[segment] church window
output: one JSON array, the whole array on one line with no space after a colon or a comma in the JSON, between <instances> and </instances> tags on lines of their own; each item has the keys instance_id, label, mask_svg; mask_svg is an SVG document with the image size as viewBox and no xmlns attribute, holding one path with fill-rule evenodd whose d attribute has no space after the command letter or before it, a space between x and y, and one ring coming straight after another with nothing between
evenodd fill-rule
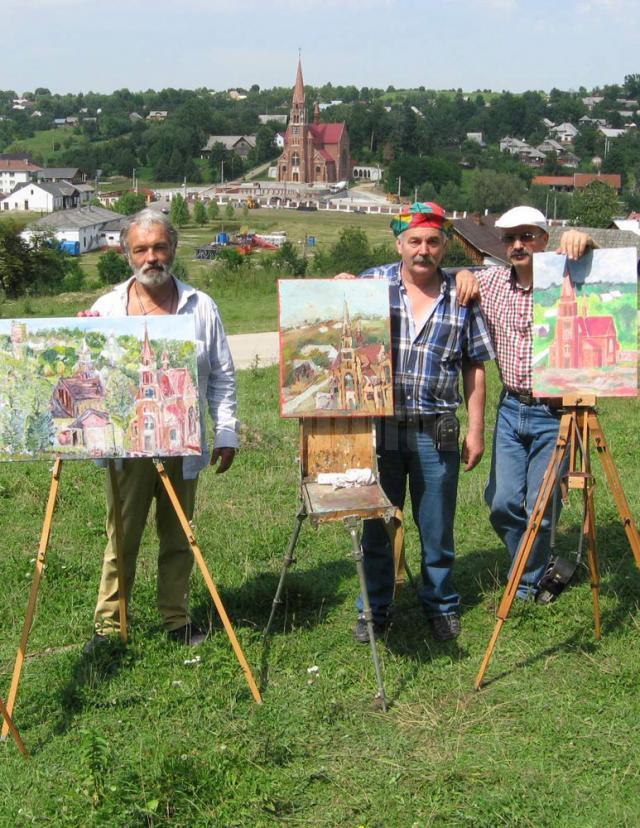
<instances>
[{"instance_id":1,"label":"church window","mask_svg":"<svg viewBox=\"0 0 640 828\"><path fill-rule=\"evenodd\" d=\"M155 397L155 390L151 387L147 387L144 392L144 396L148 398L152 398Z\"/></svg>"},{"instance_id":2,"label":"church window","mask_svg":"<svg viewBox=\"0 0 640 828\"><path fill-rule=\"evenodd\" d=\"M318 176L321 172L321 167L318 165L316 165L315 170L315 171Z\"/></svg>"},{"instance_id":3,"label":"church window","mask_svg":"<svg viewBox=\"0 0 640 828\"><path fill-rule=\"evenodd\" d=\"M144 420L144 431L155 431L155 421L153 417L145 415Z\"/></svg>"},{"instance_id":4,"label":"church window","mask_svg":"<svg viewBox=\"0 0 640 828\"><path fill-rule=\"evenodd\" d=\"M294 152L291 157L291 160L292 166L299 166L300 162L300 157L298 152Z\"/></svg>"}]
</instances>

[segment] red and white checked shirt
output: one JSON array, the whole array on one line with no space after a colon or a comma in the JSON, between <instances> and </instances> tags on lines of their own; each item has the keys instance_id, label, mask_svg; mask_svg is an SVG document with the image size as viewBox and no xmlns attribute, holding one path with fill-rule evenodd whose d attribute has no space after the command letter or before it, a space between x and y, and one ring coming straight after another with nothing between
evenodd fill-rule
<instances>
[{"instance_id":1,"label":"red and white checked shirt","mask_svg":"<svg viewBox=\"0 0 640 828\"><path fill-rule=\"evenodd\" d=\"M503 383L507 388L524 393L532 393L532 356L533 292L532 287L524 288L517 283L511 268L503 266L495 266L474 272L481 289L481 306L493 341L498 369Z\"/></svg>"}]
</instances>

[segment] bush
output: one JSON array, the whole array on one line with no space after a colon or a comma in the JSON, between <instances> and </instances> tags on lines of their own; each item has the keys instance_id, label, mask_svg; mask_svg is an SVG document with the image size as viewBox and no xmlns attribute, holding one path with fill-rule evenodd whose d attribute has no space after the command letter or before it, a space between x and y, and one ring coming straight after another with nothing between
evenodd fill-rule
<instances>
[{"instance_id":1,"label":"bush","mask_svg":"<svg viewBox=\"0 0 640 828\"><path fill-rule=\"evenodd\" d=\"M109 250L100 256L97 265L97 269L102 283L107 285L120 283L130 276L131 271L127 262L123 256L114 250Z\"/></svg>"}]
</instances>

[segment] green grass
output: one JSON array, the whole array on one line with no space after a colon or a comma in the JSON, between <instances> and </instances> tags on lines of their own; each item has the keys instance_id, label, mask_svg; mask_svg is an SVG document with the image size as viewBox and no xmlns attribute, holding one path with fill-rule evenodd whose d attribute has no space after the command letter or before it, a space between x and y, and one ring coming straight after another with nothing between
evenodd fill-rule
<instances>
[{"instance_id":1,"label":"green grass","mask_svg":"<svg viewBox=\"0 0 640 828\"><path fill-rule=\"evenodd\" d=\"M6 148L7 152L25 151L37 155L51 166L63 149L63 144L66 139L70 139L74 142L80 142L81 138L74 134L74 127L66 127L54 128L46 130L36 131L32 137L15 141ZM60 145L60 150L54 150L54 143Z\"/></svg>"},{"instance_id":2,"label":"green grass","mask_svg":"<svg viewBox=\"0 0 640 828\"><path fill-rule=\"evenodd\" d=\"M48 558L15 717L33 757L25 763L10 740L1 747L0 824L147 826L342 826L375 828L425 826L631 826L639 824L638 636L640 580L599 465L595 459L598 536L602 575L603 637L593 640L590 591L584 575L551 607L517 606L503 629L488 675L490 684L477 694L472 683L494 624L494 613L507 570L506 555L490 528L482 498L489 452L478 469L461 477L456 531L458 551L455 578L463 599L463 635L456 644L435 644L428 634L413 591L404 590L381 661L392 709L385 715L371 708L375 685L369 650L351 642L357 581L345 529L330 524L316 531L304 526L270 647L263 648L261 637L297 507L297 423L278 417L277 368L244 371L239 378L244 447L228 475L202 474L194 528L248 658L264 689L264 706L255 706L199 576L195 574L191 601L196 619L214 624L214 636L200 649L201 663L185 665L190 653L164 639L155 610L155 544L150 528L143 541L132 610L130 646L91 658L82 658L81 645L90 635L104 540L103 471L88 462L68 462L64 468ZM21 627L50 475L49 463L0 464L0 520L4 531L3 588L0 594L0 689L4 698ZM638 401L603 401L599 414L635 517L640 513ZM563 512L561 548L574 548L581 511L576 503ZM406 539L412 570L419 570L417 533L411 524ZM499 382L491 370L489 411L494 406ZM315 665L320 669L314 680L306 670Z\"/></svg>"}]
</instances>

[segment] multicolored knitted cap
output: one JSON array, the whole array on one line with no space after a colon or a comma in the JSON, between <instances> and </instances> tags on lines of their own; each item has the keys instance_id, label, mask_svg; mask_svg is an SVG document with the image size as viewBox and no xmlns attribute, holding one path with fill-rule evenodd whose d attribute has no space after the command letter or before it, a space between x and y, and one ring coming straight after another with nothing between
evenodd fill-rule
<instances>
[{"instance_id":1,"label":"multicolored knitted cap","mask_svg":"<svg viewBox=\"0 0 640 828\"><path fill-rule=\"evenodd\" d=\"M408 212L402 213L397 216L391 221L390 225L393 232L396 237L409 228L421 226L437 228L447 233L450 227L450 223L446 218L445 210L439 205L433 202L416 202L409 208Z\"/></svg>"}]
</instances>

